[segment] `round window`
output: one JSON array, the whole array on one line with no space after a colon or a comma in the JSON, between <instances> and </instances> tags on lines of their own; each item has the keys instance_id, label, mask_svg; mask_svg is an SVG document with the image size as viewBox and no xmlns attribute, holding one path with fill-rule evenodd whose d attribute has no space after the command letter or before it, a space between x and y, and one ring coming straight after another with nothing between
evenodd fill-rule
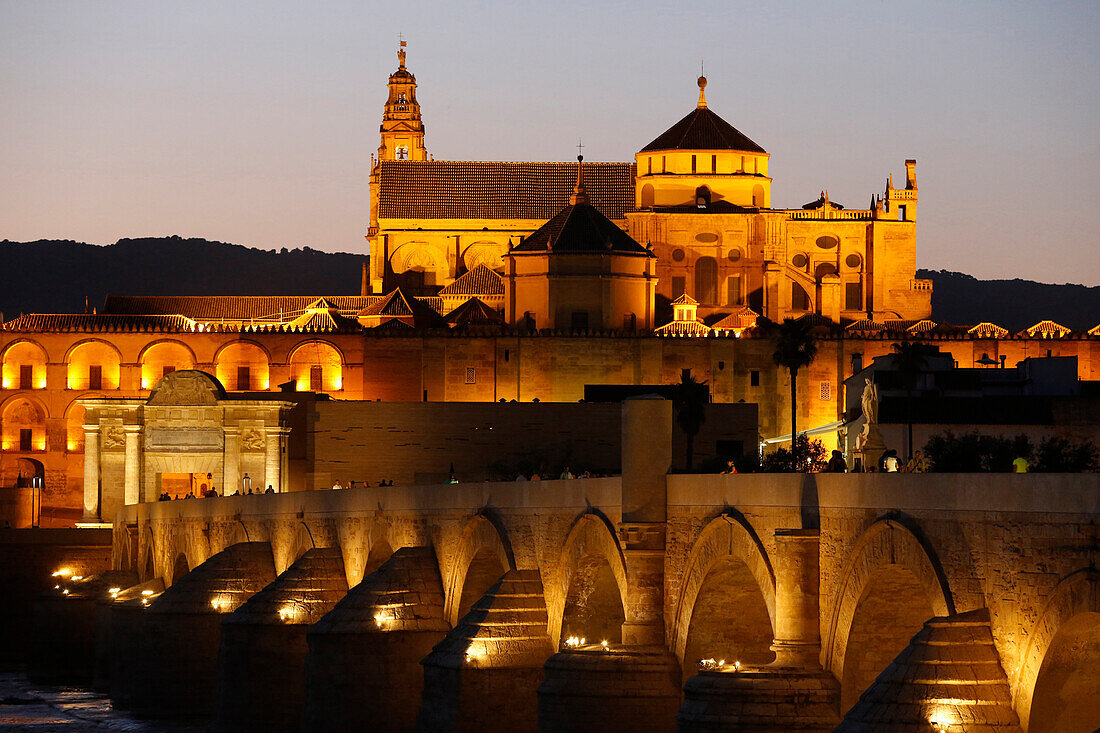
<instances>
[{"instance_id":1,"label":"round window","mask_svg":"<svg viewBox=\"0 0 1100 733\"><path fill-rule=\"evenodd\" d=\"M672 255L672 259L676 262L682 262L685 258L685 253L683 249L678 248L673 250Z\"/></svg>"},{"instance_id":2,"label":"round window","mask_svg":"<svg viewBox=\"0 0 1100 733\"><path fill-rule=\"evenodd\" d=\"M848 267L853 269L857 269L861 266L862 262L862 258L857 254L852 253L848 255L845 262Z\"/></svg>"},{"instance_id":3,"label":"round window","mask_svg":"<svg viewBox=\"0 0 1100 733\"><path fill-rule=\"evenodd\" d=\"M808 259L805 254L796 254L791 261L794 266L798 268L803 268L807 265Z\"/></svg>"},{"instance_id":4,"label":"round window","mask_svg":"<svg viewBox=\"0 0 1100 733\"><path fill-rule=\"evenodd\" d=\"M817 246L822 249L833 249L837 247L839 243L835 237L829 236L824 236L817 238L816 243Z\"/></svg>"},{"instance_id":5,"label":"round window","mask_svg":"<svg viewBox=\"0 0 1100 733\"><path fill-rule=\"evenodd\" d=\"M696 235L695 239L700 242L705 243L714 243L719 240L719 236L715 233L708 233L704 232Z\"/></svg>"},{"instance_id":6,"label":"round window","mask_svg":"<svg viewBox=\"0 0 1100 733\"><path fill-rule=\"evenodd\" d=\"M742 255L740 250L735 248L730 250L728 254L728 260L731 262L736 262L740 260Z\"/></svg>"}]
</instances>

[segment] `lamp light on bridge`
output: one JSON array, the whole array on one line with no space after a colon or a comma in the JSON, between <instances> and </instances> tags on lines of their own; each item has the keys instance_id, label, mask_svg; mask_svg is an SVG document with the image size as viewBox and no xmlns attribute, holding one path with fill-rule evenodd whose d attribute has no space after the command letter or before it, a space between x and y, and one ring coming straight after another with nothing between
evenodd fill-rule
<instances>
[{"instance_id":1,"label":"lamp light on bridge","mask_svg":"<svg viewBox=\"0 0 1100 733\"><path fill-rule=\"evenodd\" d=\"M586 642L585 637L571 636L564 641L564 646L568 648L575 648L584 645Z\"/></svg>"},{"instance_id":2,"label":"lamp light on bridge","mask_svg":"<svg viewBox=\"0 0 1100 733\"><path fill-rule=\"evenodd\" d=\"M737 659L734 663L734 669L739 672L741 669L741 662Z\"/></svg>"},{"instance_id":3,"label":"lamp light on bridge","mask_svg":"<svg viewBox=\"0 0 1100 733\"><path fill-rule=\"evenodd\" d=\"M72 570L68 568L61 568L51 574L51 577L60 577L67 578L73 574Z\"/></svg>"},{"instance_id":4,"label":"lamp light on bridge","mask_svg":"<svg viewBox=\"0 0 1100 733\"><path fill-rule=\"evenodd\" d=\"M298 612L295 607L288 605L279 609L278 614L281 621L291 623L296 617Z\"/></svg>"},{"instance_id":5,"label":"lamp light on bridge","mask_svg":"<svg viewBox=\"0 0 1100 733\"><path fill-rule=\"evenodd\" d=\"M112 598L112 599L116 599L121 590L121 587L112 587L108 591Z\"/></svg>"},{"instance_id":6,"label":"lamp light on bridge","mask_svg":"<svg viewBox=\"0 0 1100 733\"><path fill-rule=\"evenodd\" d=\"M146 597L150 596L154 594L154 591L147 589L142 591L141 592L142 596L146 596Z\"/></svg>"},{"instance_id":7,"label":"lamp light on bridge","mask_svg":"<svg viewBox=\"0 0 1100 733\"><path fill-rule=\"evenodd\" d=\"M70 590L66 588L62 590L62 594L64 595L68 595L70 591L68 591Z\"/></svg>"},{"instance_id":8,"label":"lamp light on bridge","mask_svg":"<svg viewBox=\"0 0 1100 733\"><path fill-rule=\"evenodd\" d=\"M610 649L608 645L608 641L606 640L602 640L601 643L601 647L602 647L604 651L610 652Z\"/></svg>"}]
</instances>

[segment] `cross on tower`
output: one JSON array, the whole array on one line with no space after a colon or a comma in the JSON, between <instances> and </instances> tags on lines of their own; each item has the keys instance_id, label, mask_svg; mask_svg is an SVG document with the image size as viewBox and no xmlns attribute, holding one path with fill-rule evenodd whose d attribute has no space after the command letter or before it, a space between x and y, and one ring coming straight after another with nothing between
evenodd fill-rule
<instances>
[{"instance_id":1,"label":"cross on tower","mask_svg":"<svg viewBox=\"0 0 1100 733\"><path fill-rule=\"evenodd\" d=\"M578 138L578 143L576 147L577 147L578 151L578 155L582 155L583 144L580 138Z\"/></svg>"}]
</instances>

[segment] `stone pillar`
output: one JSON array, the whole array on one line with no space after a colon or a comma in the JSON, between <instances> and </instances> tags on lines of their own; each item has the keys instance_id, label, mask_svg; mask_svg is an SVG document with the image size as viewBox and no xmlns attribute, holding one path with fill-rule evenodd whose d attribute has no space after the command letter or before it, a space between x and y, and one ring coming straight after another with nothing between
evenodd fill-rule
<instances>
[{"instance_id":1,"label":"stone pillar","mask_svg":"<svg viewBox=\"0 0 1100 733\"><path fill-rule=\"evenodd\" d=\"M834 274L823 275L819 286L820 294L819 314L830 319L836 323L840 322L843 293L839 276Z\"/></svg>"},{"instance_id":2,"label":"stone pillar","mask_svg":"<svg viewBox=\"0 0 1100 733\"><path fill-rule=\"evenodd\" d=\"M90 522L100 522L100 506L99 485L100 477L99 454L99 425L84 425L84 508L83 521Z\"/></svg>"},{"instance_id":3,"label":"stone pillar","mask_svg":"<svg viewBox=\"0 0 1100 733\"><path fill-rule=\"evenodd\" d=\"M227 427L224 431L223 482L221 494L227 496L242 488L240 473L240 444L241 434L240 429ZM266 490L266 485L261 488Z\"/></svg>"},{"instance_id":4,"label":"stone pillar","mask_svg":"<svg viewBox=\"0 0 1100 733\"><path fill-rule=\"evenodd\" d=\"M281 483L282 453L283 433L282 429L277 427L267 427L265 431L265 442L266 446L264 479L263 485L258 488L262 494L270 484L276 493L282 492Z\"/></svg>"},{"instance_id":5,"label":"stone pillar","mask_svg":"<svg viewBox=\"0 0 1100 733\"><path fill-rule=\"evenodd\" d=\"M804 529L780 529L775 532L776 545L775 568L776 579L775 636L771 649L777 654L772 666L797 668L808 671L820 670L819 571L819 531Z\"/></svg>"},{"instance_id":6,"label":"stone pillar","mask_svg":"<svg viewBox=\"0 0 1100 733\"><path fill-rule=\"evenodd\" d=\"M125 425L124 500L125 505L138 504L142 499L140 489L140 448L141 426L133 425Z\"/></svg>"},{"instance_id":7,"label":"stone pillar","mask_svg":"<svg viewBox=\"0 0 1100 733\"><path fill-rule=\"evenodd\" d=\"M782 280L782 264L768 260L765 264L764 281L764 316L777 323L780 319L781 299L780 284Z\"/></svg>"},{"instance_id":8,"label":"stone pillar","mask_svg":"<svg viewBox=\"0 0 1100 733\"><path fill-rule=\"evenodd\" d=\"M628 590L624 608L623 643L627 645L664 645L663 602L665 535L667 513L667 475L672 461L672 402L656 397L639 397L624 401L622 409L622 521L618 529L625 557Z\"/></svg>"}]
</instances>

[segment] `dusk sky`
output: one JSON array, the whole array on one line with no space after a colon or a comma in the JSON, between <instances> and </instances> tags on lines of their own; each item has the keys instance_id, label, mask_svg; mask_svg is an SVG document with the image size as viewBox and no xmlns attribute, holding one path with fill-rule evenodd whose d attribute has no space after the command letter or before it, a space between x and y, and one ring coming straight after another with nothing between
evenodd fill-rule
<instances>
[{"instance_id":1,"label":"dusk sky","mask_svg":"<svg viewBox=\"0 0 1100 733\"><path fill-rule=\"evenodd\" d=\"M862 209L890 174L903 183L905 158L918 159L918 267L964 271L980 278L1009 277L1100 286L1100 208L1097 191L1100 156L1100 2L1085 2L730 2L726 3L588 2L431 3L411 2L50 2L0 1L0 239L58 238L108 244L119 238L179 234L266 248L309 246L328 251L365 252L370 154L376 150L387 77L395 68L399 31L408 40L408 67L417 76L429 151L439 160L571 160L582 137L587 160L625 161L695 106L700 59L704 59L709 107L770 152L774 207L799 207L827 187L833 200Z\"/></svg>"}]
</instances>

